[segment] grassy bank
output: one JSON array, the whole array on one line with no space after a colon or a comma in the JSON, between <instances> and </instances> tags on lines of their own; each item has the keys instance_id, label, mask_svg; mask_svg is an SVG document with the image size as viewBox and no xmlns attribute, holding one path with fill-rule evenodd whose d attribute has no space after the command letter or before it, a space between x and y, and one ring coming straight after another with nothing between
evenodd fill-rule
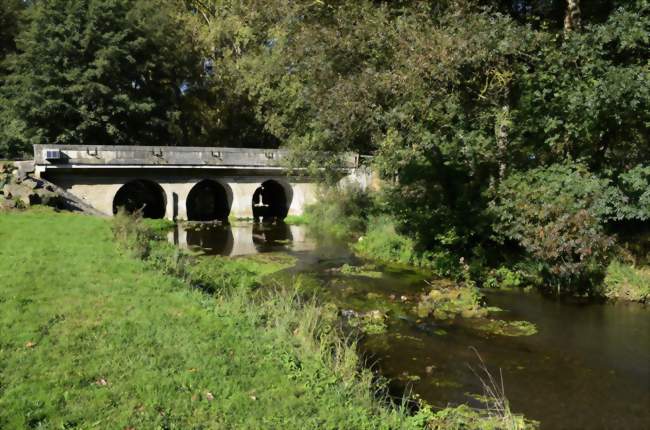
<instances>
[{"instance_id":1,"label":"grassy bank","mask_svg":"<svg viewBox=\"0 0 650 430\"><path fill-rule=\"evenodd\" d=\"M166 226L158 222L116 222L40 209L0 214L0 376L0 428L201 428L462 429L524 429L530 424L507 412L496 416L462 406L435 412L423 404L414 415L377 398L372 373L361 365L354 346L341 340L336 311L301 297L299 279L280 284L261 280L294 263L289 257L280 255L235 259L195 259L167 243L148 239Z\"/></svg>"},{"instance_id":2,"label":"grassy bank","mask_svg":"<svg viewBox=\"0 0 650 430\"><path fill-rule=\"evenodd\" d=\"M117 251L107 220L42 210L0 215L0 380L0 428L404 428L417 424L397 411L381 406L372 395L369 372L358 372L357 356L351 348L324 337L327 317L313 304L298 304L290 291L268 296L267 300L252 300L244 288L236 287L214 298L158 271L151 270L150 265Z\"/></svg>"},{"instance_id":3,"label":"grassy bank","mask_svg":"<svg viewBox=\"0 0 650 430\"><path fill-rule=\"evenodd\" d=\"M636 266L616 260L609 265L604 282L603 295L609 299L614 300L623 300L647 303L650 299L650 267L646 266Z\"/></svg>"}]
</instances>

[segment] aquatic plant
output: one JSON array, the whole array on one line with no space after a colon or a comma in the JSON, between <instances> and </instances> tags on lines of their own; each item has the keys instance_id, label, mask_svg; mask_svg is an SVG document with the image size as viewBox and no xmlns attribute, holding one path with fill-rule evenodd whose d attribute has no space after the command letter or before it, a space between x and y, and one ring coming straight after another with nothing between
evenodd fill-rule
<instances>
[{"instance_id":1,"label":"aquatic plant","mask_svg":"<svg viewBox=\"0 0 650 430\"><path fill-rule=\"evenodd\" d=\"M387 314L379 310L372 310L372 311L361 313L354 312L348 319L348 324L352 327L357 328L366 334L380 334L386 332L387 328L386 322L387 318Z\"/></svg>"},{"instance_id":2,"label":"aquatic plant","mask_svg":"<svg viewBox=\"0 0 650 430\"><path fill-rule=\"evenodd\" d=\"M381 271L376 270L376 266L367 264L362 266L352 266L346 263L340 269L340 273L348 275L354 275L367 277L374 278L381 278L383 275Z\"/></svg>"},{"instance_id":3,"label":"aquatic plant","mask_svg":"<svg viewBox=\"0 0 650 430\"><path fill-rule=\"evenodd\" d=\"M509 321L505 320L485 319L487 320L482 320L473 325L474 328L494 334L506 336L529 336L537 333L537 327L532 323L528 321Z\"/></svg>"},{"instance_id":4,"label":"aquatic plant","mask_svg":"<svg viewBox=\"0 0 650 430\"><path fill-rule=\"evenodd\" d=\"M485 317L489 311L483 305L483 297L478 289L474 286L462 286L450 283L445 286L435 286L427 293L422 295L417 303L416 310L418 317L423 318L430 316L438 320L451 319L457 316L461 316L465 318Z\"/></svg>"}]
</instances>

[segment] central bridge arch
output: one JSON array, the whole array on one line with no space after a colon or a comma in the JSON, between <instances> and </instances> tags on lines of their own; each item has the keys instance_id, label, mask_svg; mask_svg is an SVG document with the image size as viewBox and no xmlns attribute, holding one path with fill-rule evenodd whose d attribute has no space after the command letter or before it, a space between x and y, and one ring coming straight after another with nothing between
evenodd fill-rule
<instances>
[{"instance_id":1,"label":"central bridge arch","mask_svg":"<svg viewBox=\"0 0 650 430\"><path fill-rule=\"evenodd\" d=\"M159 184L150 180L141 179L137 179L126 183L120 187L114 197L112 207L113 214L117 214L118 210L122 208L130 214L141 209L143 217L148 218L159 219L164 218L166 209L166 197L165 192Z\"/></svg>"},{"instance_id":2,"label":"central bridge arch","mask_svg":"<svg viewBox=\"0 0 650 430\"><path fill-rule=\"evenodd\" d=\"M230 213L230 200L228 191L224 185L214 180L208 179L204 179L192 187L187 197L186 201L187 219L190 221L213 221L215 220L226 221Z\"/></svg>"}]
</instances>

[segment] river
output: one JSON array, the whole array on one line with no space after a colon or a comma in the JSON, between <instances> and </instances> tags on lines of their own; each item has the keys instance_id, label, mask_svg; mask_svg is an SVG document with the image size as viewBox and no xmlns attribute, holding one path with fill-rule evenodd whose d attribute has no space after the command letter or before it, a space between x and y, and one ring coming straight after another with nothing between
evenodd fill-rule
<instances>
[{"instance_id":1,"label":"river","mask_svg":"<svg viewBox=\"0 0 650 430\"><path fill-rule=\"evenodd\" d=\"M240 223L225 227L207 225L189 231L179 226L168 238L181 247L201 250L208 255L238 256L263 252L283 252L297 257L296 271L309 273L319 279L324 291L340 308L358 312L367 311L379 306L390 309L386 332L364 337L361 346L368 359L380 373L393 381L391 387L395 393L411 392L420 396L436 408L465 403L478 407L483 390L480 377L481 359L500 386L501 380L513 411L541 422L541 429L650 429L650 309L643 305L630 303L603 304L548 299L535 292L484 290L488 305L503 309L498 318L506 320L527 320L538 326L536 335L515 337L499 335L476 329L467 321L459 320L443 323L431 319L419 320L412 310L418 295L429 289L426 274L406 268L375 266L372 273L344 274L338 269L344 265L358 267L364 263L353 256L343 244L320 245L310 239L305 227L280 224L272 227Z\"/></svg>"}]
</instances>

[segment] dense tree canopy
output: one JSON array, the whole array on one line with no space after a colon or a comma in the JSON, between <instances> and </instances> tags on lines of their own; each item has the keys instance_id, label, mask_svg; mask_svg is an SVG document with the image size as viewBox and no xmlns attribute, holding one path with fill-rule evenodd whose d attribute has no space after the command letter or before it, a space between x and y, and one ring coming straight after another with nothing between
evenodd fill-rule
<instances>
[{"instance_id":1,"label":"dense tree canopy","mask_svg":"<svg viewBox=\"0 0 650 430\"><path fill-rule=\"evenodd\" d=\"M8 102L3 122L10 153L29 151L29 143L69 143L90 142L98 144L188 144L189 125L184 107L183 92L199 83L201 73L200 58L189 32L185 31L180 9L171 1L88 0L84 1L58 0L41 0L28 11L29 22L17 39L18 54L8 61L10 72L1 93Z\"/></svg>"},{"instance_id":2,"label":"dense tree canopy","mask_svg":"<svg viewBox=\"0 0 650 430\"><path fill-rule=\"evenodd\" d=\"M594 175L616 196L618 218L594 218L603 232L612 222L647 221L650 209L645 189L650 152L650 6L649 0L447 0L443 1L237 0L41 0L29 8L17 39L18 25L2 25L2 50L9 73L2 88L0 151L12 156L27 150L32 142L260 146L284 146L293 150L296 160L320 173L323 167L337 167L340 156L349 150L374 155L373 165L387 182L378 204L424 249L440 247L457 254L478 255L495 245L495 232L500 228L493 212L521 185L533 190L547 173L559 184L579 182L579 177ZM11 22L22 2L5 0L2 22ZM525 211L516 212L524 223L539 219ZM530 173L535 180L515 180Z\"/></svg>"}]
</instances>

